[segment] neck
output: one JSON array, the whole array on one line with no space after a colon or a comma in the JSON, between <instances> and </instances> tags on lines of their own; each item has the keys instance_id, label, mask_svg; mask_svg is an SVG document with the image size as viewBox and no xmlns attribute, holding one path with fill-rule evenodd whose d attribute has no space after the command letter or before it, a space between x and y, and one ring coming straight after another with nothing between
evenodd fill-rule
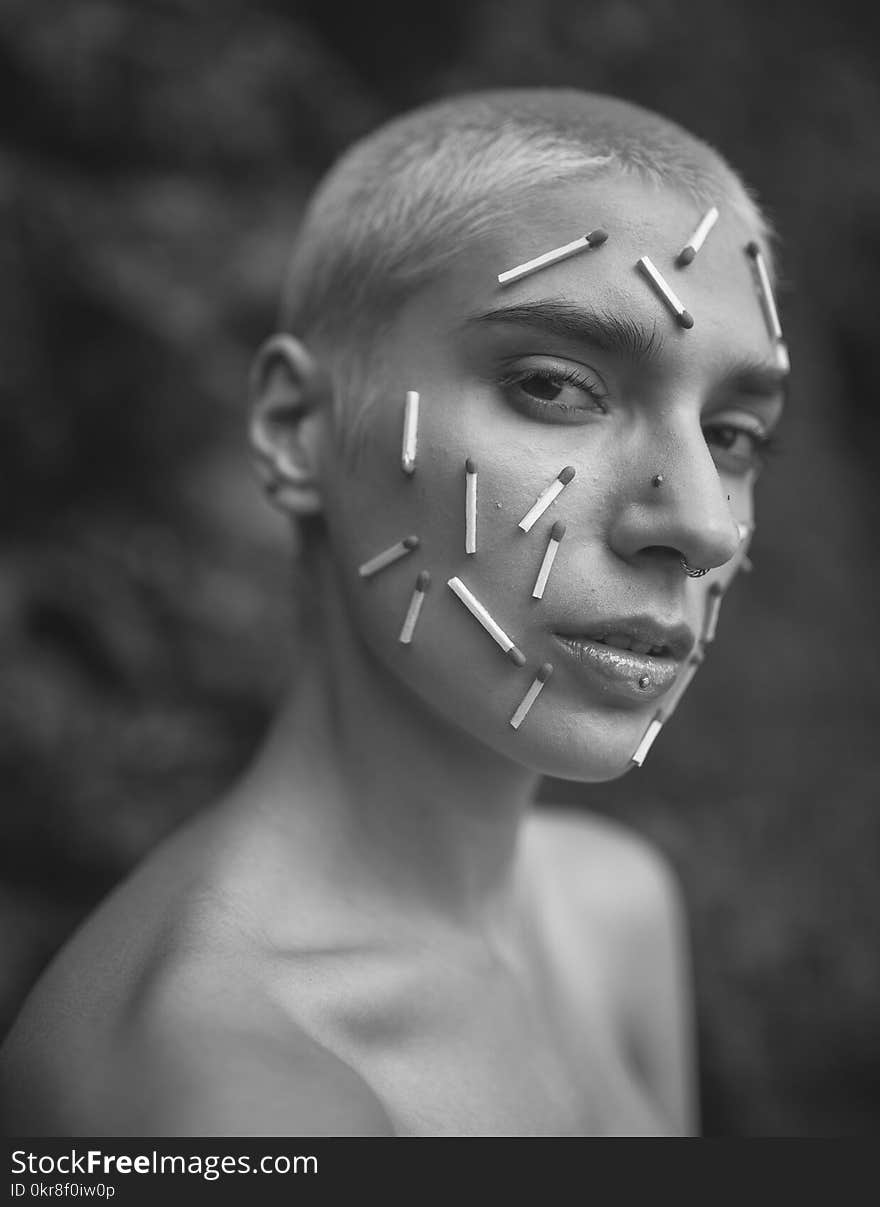
<instances>
[{"instance_id":1,"label":"neck","mask_svg":"<svg viewBox=\"0 0 880 1207\"><path fill-rule=\"evenodd\" d=\"M324 560L317 576L321 605L307 620L311 631L302 645L294 681L254 768L260 798L283 817L282 829L313 868L320 865L353 898L368 894L373 907L380 897L397 912L441 914L456 925L485 927L504 923L516 892L515 869L520 825L533 800L539 776L486 748L463 729L435 714L380 662L351 628L332 568Z\"/></svg>"}]
</instances>

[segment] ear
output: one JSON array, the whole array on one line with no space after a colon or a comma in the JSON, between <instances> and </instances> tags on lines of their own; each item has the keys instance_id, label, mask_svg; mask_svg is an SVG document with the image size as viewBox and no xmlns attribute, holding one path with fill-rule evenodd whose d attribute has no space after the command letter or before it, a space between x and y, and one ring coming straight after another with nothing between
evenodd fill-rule
<instances>
[{"instance_id":1,"label":"ear","mask_svg":"<svg viewBox=\"0 0 880 1207\"><path fill-rule=\"evenodd\" d=\"M320 415L317 407L328 388L327 378L303 344L290 334L276 334L267 340L258 352L251 370L249 437L251 450L268 494L276 506L296 516L314 515L322 511L319 446Z\"/></svg>"}]
</instances>

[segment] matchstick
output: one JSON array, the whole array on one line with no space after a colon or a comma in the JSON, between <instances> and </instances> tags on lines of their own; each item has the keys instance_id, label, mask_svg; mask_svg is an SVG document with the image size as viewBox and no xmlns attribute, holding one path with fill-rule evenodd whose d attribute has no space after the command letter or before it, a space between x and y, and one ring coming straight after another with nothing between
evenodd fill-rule
<instances>
[{"instance_id":1,"label":"matchstick","mask_svg":"<svg viewBox=\"0 0 880 1207\"><path fill-rule=\"evenodd\" d=\"M690 658L674 683L668 696L656 715L665 723L670 719L704 660L703 655L696 651Z\"/></svg>"},{"instance_id":2,"label":"matchstick","mask_svg":"<svg viewBox=\"0 0 880 1207\"><path fill-rule=\"evenodd\" d=\"M708 588L703 632L700 639L703 646L714 641L723 595L723 589L718 583L714 583Z\"/></svg>"},{"instance_id":3,"label":"matchstick","mask_svg":"<svg viewBox=\"0 0 880 1207\"><path fill-rule=\"evenodd\" d=\"M419 617L426 593L430 585L430 573L424 570L418 573L415 587L413 592L398 640L403 644L411 644L414 630Z\"/></svg>"},{"instance_id":4,"label":"matchstick","mask_svg":"<svg viewBox=\"0 0 880 1207\"><path fill-rule=\"evenodd\" d=\"M718 209L714 205L707 212L677 257L676 263L678 267L685 267L692 262L701 248L707 236L717 222L719 215Z\"/></svg>"},{"instance_id":5,"label":"matchstick","mask_svg":"<svg viewBox=\"0 0 880 1207\"><path fill-rule=\"evenodd\" d=\"M553 665L545 662L541 667L532 683L511 718L509 723L514 729L518 729L553 672Z\"/></svg>"},{"instance_id":6,"label":"matchstick","mask_svg":"<svg viewBox=\"0 0 880 1207\"><path fill-rule=\"evenodd\" d=\"M569 466L562 469L556 478L541 493L534 504L519 523L518 527L524 532L528 532L537 520L553 502L562 490L575 477L575 469Z\"/></svg>"},{"instance_id":7,"label":"matchstick","mask_svg":"<svg viewBox=\"0 0 880 1207\"><path fill-rule=\"evenodd\" d=\"M631 757L631 762L637 766L641 767L652 745L662 728L663 722L658 713L650 722L635 752Z\"/></svg>"},{"instance_id":8,"label":"matchstick","mask_svg":"<svg viewBox=\"0 0 880 1207\"><path fill-rule=\"evenodd\" d=\"M748 551L754 531L754 525L738 521L737 525L740 541L741 550L740 555L740 560L738 568L739 572L747 573L751 573L754 568L752 561L748 555Z\"/></svg>"},{"instance_id":9,"label":"matchstick","mask_svg":"<svg viewBox=\"0 0 880 1207\"><path fill-rule=\"evenodd\" d=\"M757 243L753 241L746 246L746 251L753 263L758 285L765 317L770 335L776 341L783 341L783 334L768 271L764 257Z\"/></svg>"},{"instance_id":10,"label":"matchstick","mask_svg":"<svg viewBox=\"0 0 880 1207\"><path fill-rule=\"evenodd\" d=\"M448 580L448 585L463 604L515 664L520 667L524 665L526 661L524 654L519 650L510 638L491 616L486 609L475 597L459 578L455 577Z\"/></svg>"},{"instance_id":11,"label":"matchstick","mask_svg":"<svg viewBox=\"0 0 880 1207\"><path fill-rule=\"evenodd\" d=\"M403 471L410 475L415 472L419 410L419 392L410 390L406 392L401 461Z\"/></svg>"},{"instance_id":12,"label":"matchstick","mask_svg":"<svg viewBox=\"0 0 880 1207\"><path fill-rule=\"evenodd\" d=\"M563 522L557 520L552 527L549 541L544 556L531 596L536 599L542 599L548 578L561 542L565 534L566 526Z\"/></svg>"},{"instance_id":13,"label":"matchstick","mask_svg":"<svg viewBox=\"0 0 880 1207\"><path fill-rule=\"evenodd\" d=\"M498 283L503 286L510 284L532 273L587 250L601 246L607 239L607 232L597 229L570 243L553 249L498 275Z\"/></svg>"},{"instance_id":14,"label":"matchstick","mask_svg":"<svg viewBox=\"0 0 880 1207\"><path fill-rule=\"evenodd\" d=\"M360 576L364 578L370 577L418 548L420 542L418 536L411 535L380 553L360 566L359 571Z\"/></svg>"},{"instance_id":15,"label":"matchstick","mask_svg":"<svg viewBox=\"0 0 880 1207\"><path fill-rule=\"evenodd\" d=\"M466 461L466 480L465 509L466 521L465 550L467 554L475 554L477 547L477 468L476 463L469 457Z\"/></svg>"},{"instance_id":16,"label":"matchstick","mask_svg":"<svg viewBox=\"0 0 880 1207\"><path fill-rule=\"evenodd\" d=\"M688 329L694 327L694 320L692 316L685 308L680 300L664 278L656 268L648 256L642 256L636 265L653 286L655 290L677 319L681 327Z\"/></svg>"}]
</instances>

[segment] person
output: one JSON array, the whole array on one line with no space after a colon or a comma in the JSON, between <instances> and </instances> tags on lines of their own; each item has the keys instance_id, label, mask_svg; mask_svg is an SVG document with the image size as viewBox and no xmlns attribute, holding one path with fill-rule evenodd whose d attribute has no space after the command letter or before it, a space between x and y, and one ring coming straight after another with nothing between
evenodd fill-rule
<instances>
[{"instance_id":1,"label":"person","mask_svg":"<svg viewBox=\"0 0 880 1207\"><path fill-rule=\"evenodd\" d=\"M271 502L291 520L302 603L289 691L255 760L224 796L155 849L76 932L37 984L3 1046L0 1079L13 1131L52 1135L685 1136L699 1133L687 913L674 871L655 846L618 822L534 802L543 776L593 783L624 775L642 761L708 646L707 620L744 560L762 454L780 417L785 376L781 336L769 320L772 236L752 196L716 151L668 120L621 100L572 90L521 89L448 98L395 119L348 150L320 186L303 220L284 293L282 322L255 359L249 425L252 451Z\"/></svg>"}]
</instances>

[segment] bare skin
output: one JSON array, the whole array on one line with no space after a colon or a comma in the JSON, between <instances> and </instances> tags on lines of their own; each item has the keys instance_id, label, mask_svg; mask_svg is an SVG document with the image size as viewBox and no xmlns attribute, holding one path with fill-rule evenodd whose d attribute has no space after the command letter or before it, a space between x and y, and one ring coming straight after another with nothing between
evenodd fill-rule
<instances>
[{"instance_id":1,"label":"bare skin","mask_svg":"<svg viewBox=\"0 0 880 1207\"><path fill-rule=\"evenodd\" d=\"M773 427L780 410L772 354L741 248L755 234L735 221L715 233L685 285L696 328L683 332L632 268L639 254L675 253L700 216L688 200L611 176L559 190L552 205L526 207L403 310L383 363L391 397L418 383L429 401L416 480L393 473L400 440L399 412L380 407L369 427L357 475L334 452L319 350L296 349L264 366L256 406L263 448L278 451L291 513L324 512L330 539L315 568L320 606L289 696L258 759L229 796L160 848L79 932L35 990L4 1048L0 1070L15 1129L60 1134L681 1135L696 1128L691 1007L683 916L674 881L658 854L611 823L534 811L541 774L596 781L623 773L656 705L590 685L560 657L552 626L561 618L643 611L699 630L709 584L730 582L738 558L737 520L751 520L754 467L742 426ZM478 317L502 305L531 305L551 297L594 313L615 310L664 336L657 354L638 368L581 336ZM558 671L520 733L506 723L529 681L466 616L444 586L450 574L464 574L504 616L534 665L552 658ZM552 591L536 610L521 583L533 581L535 549L514 525L538 491L570 462L579 475L556 511L569 524ZM355 567L413 529L438 584L417 643L405 651L395 640L416 567L390 570L365 588ZM570 404L562 421L527 384L490 385L498 359L539 370L544 361L574 363L601 378L613 406L599 408L582 385L560 384ZM586 210L615 236L588 264L568 260L497 295L497 273L581 233ZM460 472L467 454L485 468L484 497L502 504L481 529L481 558L467 562L459 532ZM680 557L714 571L705 580L686 579Z\"/></svg>"}]
</instances>

